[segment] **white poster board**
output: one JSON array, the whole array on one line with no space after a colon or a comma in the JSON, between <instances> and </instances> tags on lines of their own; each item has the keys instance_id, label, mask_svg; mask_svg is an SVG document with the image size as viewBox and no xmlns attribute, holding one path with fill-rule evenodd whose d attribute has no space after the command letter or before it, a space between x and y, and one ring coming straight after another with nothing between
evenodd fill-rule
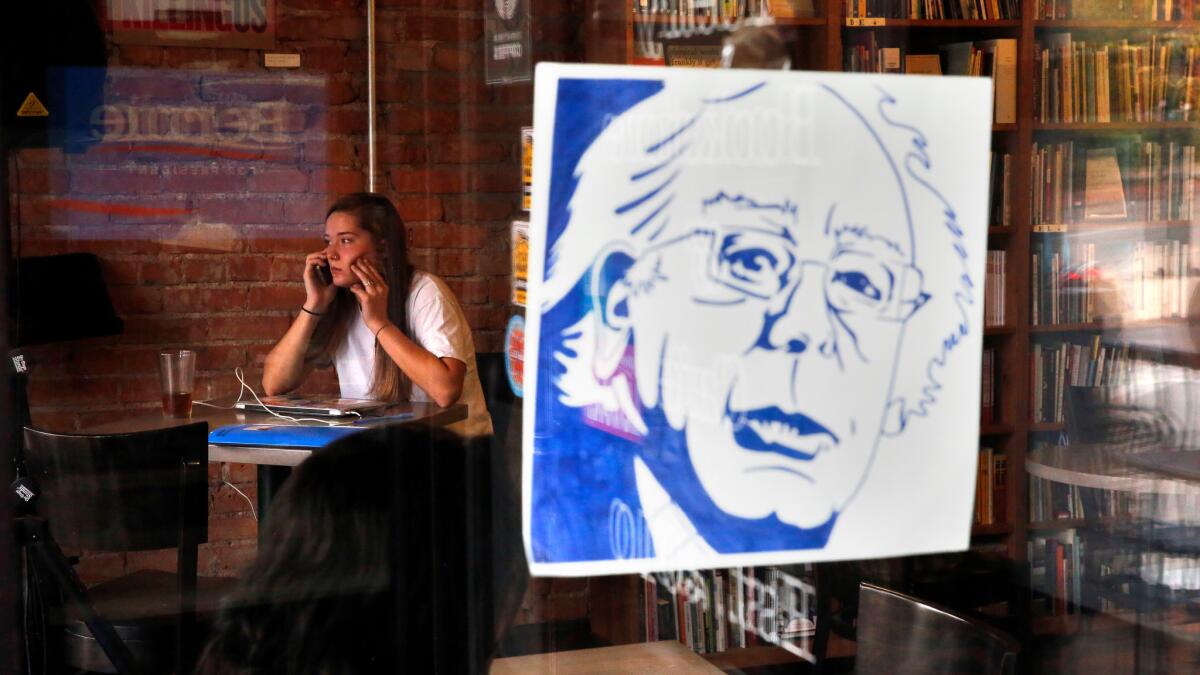
<instances>
[{"instance_id":1,"label":"white poster board","mask_svg":"<svg viewBox=\"0 0 1200 675\"><path fill-rule=\"evenodd\" d=\"M587 575L865 558L960 550L969 545L978 443L991 89L987 79L738 70L724 71L542 63L537 67L534 124L540 139L535 159L527 320L523 509L527 555L534 575Z\"/></svg>"}]
</instances>

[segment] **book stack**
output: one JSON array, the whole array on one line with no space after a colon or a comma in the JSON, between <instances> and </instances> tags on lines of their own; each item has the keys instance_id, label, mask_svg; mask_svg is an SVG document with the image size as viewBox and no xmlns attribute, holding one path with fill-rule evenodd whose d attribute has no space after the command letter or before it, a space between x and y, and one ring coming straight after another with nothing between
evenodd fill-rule
<instances>
[{"instance_id":1,"label":"book stack","mask_svg":"<svg viewBox=\"0 0 1200 675\"><path fill-rule=\"evenodd\" d=\"M1047 343L1034 343L1031 347L1031 375L1033 414L1033 422L1060 423L1064 421L1064 400L1065 388L1069 386L1105 386L1123 384L1129 379L1130 350L1128 345L1102 345L1098 334L1089 342L1081 344L1069 342Z\"/></svg>"},{"instance_id":2,"label":"book stack","mask_svg":"<svg viewBox=\"0 0 1200 675\"><path fill-rule=\"evenodd\" d=\"M706 654L761 644L774 644L809 651L807 642L814 632L815 590L810 581L797 577L797 568L759 567L735 568L649 575L644 578L644 633L648 641L675 639L697 653Z\"/></svg>"},{"instance_id":3,"label":"book stack","mask_svg":"<svg viewBox=\"0 0 1200 675\"><path fill-rule=\"evenodd\" d=\"M1104 123L1120 121L1143 122L1192 119L1198 95L1196 77L1200 75L1200 66L1196 63L1200 50L1190 41L1152 36L1148 41L1131 43L1128 39L1097 43L1073 40L1071 33L1057 33L1035 43L1034 111L1036 120L1045 123Z\"/></svg>"},{"instance_id":4,"label":"book stack","mask_svg":"<svg viewBox=\"0 0 1200 675\"><path fill-rule=\"evenodd\" d=\"M1127 517L1133 513L1135 506L1134 495L1130 492L1083 487L1043 479L1031 476L1029 480L1029 518L1031 522L1042 523L1065 519L1113 519ZM1052 444L1040 443L1035 446L1035 452L1056 447Z\"/></svg>"},{"instance_id":5,"label":"book stack","mask_svg":"<svg viewBox=\"0 0 1200 675\"><path fill-rule=\"evenodd\" d=\"M1015 0L849 0L846 4L846 18L884 17L889 18L941 20L1002 20L1019 18L1019 2Z\"/></svg>"},{"instance_id":6,"label":"book stack","mask_svg":"<svg viewBox=\"0 0 1200 675\"><path fill-rule=\"evenodd\" d=\"M1183 0L1132 0L1119 2L1111 0L1035 0L1035 19L1051 20L1056 19L1098 19L1177 20L1182 18Z\"/></svg>"},{"instance_id":7,"label":"book stack","mask_svg":"<svg viewBox=\"0 0 1200 675\"><path fill-rule=\"evenodd\" d=\"M781 18L812 17L816 15L811 0L633 0L633 10L636 15L647 16L675 16L687 18L708 18L729 21L751 17L770 16Z\"/></svg>"},{"instance_id":8,"label":"book stack","mask_svg":"<svg viewBox=\"0 0 1200 675\"><path fill-rule=\"evenodd\" d=\"M1103 145L1090 146L1072 141L1054 144L1034 144L1031 155L1032 185L1031 219L1034 225L1105 221L1190 221L1196 217L1197 161L1197 146L1173 142L1144 141L1140 136L1130 135L1117 140L1108 139Z\"/></svg>"},{"instance_id":9,"label":"book stack","mask_svg":"<svg viewBox=\"0 0 1200 675\"><path fill-rule=\"evenodd\" d=\"M1005 299L1006 295L1006 250L988 250L986 261L984 312L984 326L1002 326L1006 325Z\"/></svg>"},{"instance_id":10,"label":"book stack","mask_svg":"<svg viewBox=\"0 0 1200 675\"><path fill-rule=\"evenodd\" d=\"M975 512L974 522L981 525L987 525L1004 523L1007 501L1006 495L1007 465L1007 455L995 452L991 447L982 447L979 453L977 468L977 478Z\"/></svg>"},{"instance_id":11,"label":"book stack","mask_svg":"<svg viewBox=\"0 0 1200 675\"><path fill-rule=\"evenodd\" d=\"M995 409L996 405L996 349L989 347L985 347L982 354L982 374L981 411L980 424L992 424L996 419Z\"/></svg>"},{"instance_id":12,"label":"book stack","mask_svg":"<svg viewBox=\"0 0 1200 675\"><path fill-rule=\"evenodd\" d=\"M994 226L1011 226L1011 209L1012 157L1011 153L999 153L992 151L989 178L989 221Z\"/></svg>"},{"instance_id":13,"label":"book stack","mask_svg":"<svg viewBox=\"0 0 1200 675\"><path fill-rule=\"evenodd\" d=\"M1081 561L1085 559L1084 542L1075 530L1069 529L1052 536L1034 537L1029 540L1027 553L1030 564L1030 586L1032 597L1031 609L1035 615L1045 615L1060 616L1078 613L1081 607L1083 565Z\"/></svg>"}]
</instances>

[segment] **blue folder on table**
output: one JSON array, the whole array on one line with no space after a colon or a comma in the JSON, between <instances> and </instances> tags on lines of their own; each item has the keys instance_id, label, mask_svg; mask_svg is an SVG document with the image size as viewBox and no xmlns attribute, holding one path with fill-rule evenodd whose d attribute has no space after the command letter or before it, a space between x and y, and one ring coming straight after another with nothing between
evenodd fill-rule
<instances>
[{"instance_id":1,"label":"blue folder on table","mask_svg":"<svg viewBox=\"0 0 1200 675\"><path fill-rule=\"evenodd\" d=\"M403 413L398 415L376 418L365 418L354 423L329 426L306 426L286 424L256 423L226 426L212 430L209 435L209 443L217 445L302 448L320 448L346 436L368 429L372 426L393 421L411 420L412 414Z\"/></svg>"},{"instance_id":2,"label":"blue folder on table","mask_svg":"<svg viewBox=\"0 0 1200 675\"><path fill-rule=\"evenodd\" d=\"M341 438L367 429L369 427L354 425L324 426L310 426L263 424L244 424L216 428L209 433L209 443L220 445L308 448L319 448Z\"/></svg>"}]
</instances>

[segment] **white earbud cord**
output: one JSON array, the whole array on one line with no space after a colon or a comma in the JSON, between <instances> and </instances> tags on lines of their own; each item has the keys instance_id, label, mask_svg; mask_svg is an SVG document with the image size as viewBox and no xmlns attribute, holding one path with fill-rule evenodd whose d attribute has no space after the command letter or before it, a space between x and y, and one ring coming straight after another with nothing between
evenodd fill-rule
<instances>
[{"instance_id":1,"label":"white earbud cord","mask_svg":"<svg viewBox=\"0 0 1200 675\"><path fill-rule=\"evenodd\" d=\"M311 421L332 426L341 426L355 423L351 421L340 422L317 418L297 418L275 412L270 406L264 404L252 387L245 382L241 367L236 367L234 373L241 386L238 398L233 405L227 407L215 405L206 401L193 401L193 405L199 405L212 408L230 410L235 408L237 403L241 402L246 392L249 392L256 402L265 411L278 418L293 422ZM359 413L350 410L349 414L361 418Z\"/></svg>"}]
</instances>

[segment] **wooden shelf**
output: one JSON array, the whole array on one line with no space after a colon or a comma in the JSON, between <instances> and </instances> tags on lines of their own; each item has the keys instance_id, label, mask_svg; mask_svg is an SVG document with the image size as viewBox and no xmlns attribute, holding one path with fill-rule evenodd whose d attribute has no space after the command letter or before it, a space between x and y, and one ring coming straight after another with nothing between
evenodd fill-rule
<instances>
[{"instance_id":1,"label":"wooden shelf","mask_svg":"<svg viewBox=\"0 0 1200 675\"><path fill-rule=\"evenodd\" d=\"M802 662L802 658L780 647L772 645L757 646L733 649L701 655L706 661L723 670L736 670Z\"/></svg>"},{"instance_id":2,"label":"wooden shelf","mask_svg":"<svg viewBox=\"0 0 1200 675\"><path fill-rule=\"evenodd\" d=\"M1010 335L1015 333L1015 327L1011 325L1004 325L1000 326L985 326L984 333L985 336Z\"/></svg>"},{"instance_id":3,"label":"wooden shelf","mask_svg":"<svg viewBox=\"0 0 1200 675\"><path fill-rule=\"evenodd\" d=\"M1014 232L1015 228L1011 226L997 226L993 225L988 227L988 236L1006 236L1011 234Z\"/></svg>"},{"instance_id":4,"label":"wooden shelf","mask_svg":"<svg viewBox=\"0 0 1200 675\"><path fill-rule=\"evenodd\" d=\"M1068 232L1143 229L1190 229L1200 226L1200 222L1184 221L1101 221L1070 223L1043 223L1032 226L1036 235L1038 228L1051 228L1055 232Z\"/></svg>"},{"instance_id":5,"label":"wooden shelf","mask_svg":"<svg viewBox=\"0 0 1200 675\"><path fill-rule=\"evenodd\" d=\"M1088 526L1092 522L1085 518L1067 518L1033 522L1028 525L1029 532L1042 532L1077 528Z\"/></svg>"},{"instance_id":6,"label":"wooden shelf","mask_svg":"<svg viewBox=\"0 0 1200 675\"><path fill-rule=\"evenodd\" d=\"M1148 121L1144 122L1130 121L1117 121L1119 122L1097 123L1092 122L1080 123L1056 123L1036 122L1033 129L1038 132L1083 132L1106 133L1126 133L1134 131L1175 130L1200 130L1200 121Z\"/></svg>"},{"instance_id":7,"label":"wooden shelf","mask_svg":"<svg viewBox=\"0 0 1200 675\"><path fill-rule=\"evenodd\" d=\"M843 22L843 27L850 29L868 29L891 28L926 29L999 28L1018 28L1022 25L1020 20L945 20L882 18L871 17L866 19L846 18Z\"/></svg>"},{"instance_id":8,"label":"wooden shelf","mask_svg":"<svg viewBox=\"0 0 1200 675\"><path fill-rule=\"evenodd\" d=\"M1014 123L994 123L992 128L993 132L1012 132L1017 130L1017 125Z\"/></svg>"},{"instance_id":9,"label":"wooden shelf","mask_svg":"<svg viewBox=\"0 0 1200 675\"><path fill-rule=\"evenodd\" d=\"M971 536L995 536L1011 534L1013 530L1012 526L1002 523L994 523L992 524L976 524L972 526Z\"/></svg>"},{"instance_id":10,"label":"wooden shelf","mask_svg":"<svg viewBox=\"0 0 1200 675\"><path fill-rule=\"evenodd\" d=\"M1190 325L1191 320L1186 318L1169 318L1134 322L1092 323L1056 324L1031 326L1029 330L1031 334L1047 334L1081 332L1091 332L1121 330L1125 331L1150 329Z\"/></svg>"},{"instance_id":11,"label":"wooden shelf","mask_svg":"<svg viewBox=\"0 0 1200 675\"><path fill-rule=\"evenodd\" d=\"M1035 21L1034 25L1036 29L1110 30L1150 30L1195 29L1196 22L1184 20L1178 21L1159 21L1124 19L1080 19L1048 20L1044 19Z\"/></svg>"},{"instance_id":12,"label":"wooden shelf","mask_svg":"<svg viewBox=\"0 0 1200 675\"><path fill-rule=\"evenodd\" d=\"M1014 426L1010 424L998 423L993 423L989 424L984 424L980 426L980 436L994 436L1011 435L1014 431Z\"/></svg>"},{"instance_id":13,"label":"wooden shelf","mask_svg":"<svg viewBox=\"0 0 1200 675\"><path fill-rule=\"evenodd\" d=\"M640 24L677 25L695 27L736 27L743 19L773 18L771 17L746 17L729 21L716 17L698 17L662 14L633 14L633 22ZM776 26L790 27L805 27L826 26L826 20L822 17L781 17L773 19Z\"/></svg>"}]
</instances>

